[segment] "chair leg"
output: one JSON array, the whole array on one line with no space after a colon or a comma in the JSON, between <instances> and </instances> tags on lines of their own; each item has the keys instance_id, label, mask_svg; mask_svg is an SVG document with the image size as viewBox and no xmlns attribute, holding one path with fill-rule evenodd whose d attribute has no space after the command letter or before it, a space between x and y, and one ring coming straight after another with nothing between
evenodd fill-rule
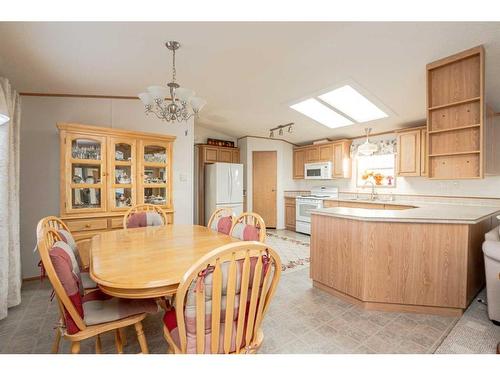
<instances>
[{"instance_id":1,"label":"chair leg","mask_svg":"<svg viewBox=\"0 0 500 375\"><path fill-rule=\"evenodd\" d=\"M71 343L71 353L74 354L78 354L80 351L80 343L79 341L75 341Z\"/></svg>"},{"instance_id":2,"label":"chair leg","mask_svg":"<svg viewBox=\"0 0 500 375\"><path fill-rule=\"evenodd\" d=\"M127 341L125 332L125 328L120 328L119 330L121 342L124 347L127 345Z\"/></svg>"},{"instance_id":3,"label":"chair leg","mask_svg":"<svg viewBox=\"0 0 500 375\"><path fill-rule=\"evenodd\" d=\"M118 354L123 354L123 348L121 336L120 329L116 329L115 332L115 344L117 351Z\"/></svg>"},{"instance_id":4,"label":"chair leg","mask_svg":"<svg viewBox=\"0 0 500 375\"><path fill-rule=\"evenodd\" d=\"M95 348L96 354L101 354L102 352L102 347L101 342L100 335L97 335L96 337L96 341Z\"/></svg>"},{"instance_id":5,"label":"chair leg","mask_svg":"<svg viewBox=\"0 0 500 375\"><path fill-rule=\"evenodd\" d=\"M51 350L52 354L56 354L59 352L59 348L61 336L61 332L59 328L57 328L56 331L56 336Z\"/></svg>"},{"instance_id":6,"label":"chair leg","mask_svg":"<svg viewBox=\"0 0 500 375\"><path fill-rule=\"evenodd\" d=\"M143 330L141 321L134 324L134 326L136 331L137 337L141 350L142 354L148 354L149 352L146 339Z\"/></svg>"}]
</instances>

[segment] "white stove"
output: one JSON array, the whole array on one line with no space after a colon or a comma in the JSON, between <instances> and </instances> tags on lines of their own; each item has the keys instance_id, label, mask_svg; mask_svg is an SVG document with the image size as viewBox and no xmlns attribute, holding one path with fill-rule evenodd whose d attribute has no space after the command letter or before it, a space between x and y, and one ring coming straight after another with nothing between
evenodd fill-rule
<instances>
[{"instance_id":1,"label":"white stove","mask_svg":"<svg viewBox=\"0 0 500 375\"><path fill-rule=\"evenodd\" d=\"M311 190L311 194L296 196L296 231L301 233L310 234L311 230L311 210L323 208L323 200L328 199L338 199L338 188L334 187L316 187Z\"/></svg>"}]
</instances>

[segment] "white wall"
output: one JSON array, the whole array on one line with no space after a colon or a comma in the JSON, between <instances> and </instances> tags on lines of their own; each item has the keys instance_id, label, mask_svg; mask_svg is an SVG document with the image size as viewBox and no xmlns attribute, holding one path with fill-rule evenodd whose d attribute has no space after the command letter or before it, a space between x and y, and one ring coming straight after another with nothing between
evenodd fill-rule
<instances>
[{"instance_id":1,"label":"white wall","mask_svg":"<svg viewBox=\"0 0 500 375\"><path fill-rule=\"evenodd\" d=\"M293 146L286 142L279 140L266 139L250 137L247 137L239 140L238 145L240 148L240 153L241 161L244 165L245 173L244 185L246 190L247 200L247 210L252 211L253 204L252 199L252 186L253 182L252 173L252 155L253 151L277 151L277 228L282 230L285 226L284 213L284 190L292 190L296 187L292 178L293 154Z\"/></svg>"},{"instance_id":2,"label":"white wall","mask_svg":"<svg viewBox=\"0 0 500 375\"><path fill-rule=\"evenodd\" d=\"M382 194L388 194L393 193L397 194L459 196L484 197L500 198L500 176L487 176L483 179L465 180L433 180L423 177L396 177L396 184L394 188L377 188L377 191ZM352 168L353 174L351 179L343 179L325 180L324 182L311 180L297 180L294 185L296 190L309 190L313 186L321 185L328 186L337 186L341 192L368 192L369 188L365 190L361 188L356 187L355 173L356 169L356 159L352 158ZM384 139L394 138L396 134L387 134L370 138L375 142ZM353 143L363 143L366 139L355 139Z\"/></svg>"},{"instance_id":3,"label":"white wall","mask_svg":"<svg viewBox=\"0 0 500 375\"><path fill-rule=\"evenodd\" d=\"M208 138L213 138L222 140L233 141L236 145L237 139L231 136L209 128L196 124L194 132L194 144L206 144Z\"/></svg>"},{"instance_id":4,"label":"white wall","mask_svg":"<svg viewBox=\"0 0 500 375\"><path fill-rule=\"evenodd\" d=\"M168 124L152 116L146 116L141 102L137 100L41 97L40 97L22 97L20 181L21 219L21 245L22 273L24 278L38 275L38 256L32 252L35 245L35 228L39 219L48 215L59 215L59 141L56 122L72 122L164 134L175 135L173 168L174 219L176 223L193 223L193 146L194 142L193 121L189 120L187 124Z\"/></svg>"}]
</instances>

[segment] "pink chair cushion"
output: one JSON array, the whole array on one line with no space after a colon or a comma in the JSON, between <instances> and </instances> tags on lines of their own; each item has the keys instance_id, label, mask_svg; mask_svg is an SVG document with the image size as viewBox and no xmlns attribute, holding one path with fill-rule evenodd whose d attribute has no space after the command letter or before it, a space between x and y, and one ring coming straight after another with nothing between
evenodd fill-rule
<instances>
[{"instance_id":1,"label":"pink chair cushion","mask_svg":"<svg viewBox=\"0 0 500 375\"><path fill-rule=\"evenodd\" d=\"M66 294L80 316L83 317L83 309L82 305L81 280L79 276L73 272L73 263L68 252L64 247L69 245L61 241L59 241L54 244L49 253L49 255L57 276L61 283ZM66 327L69 334L73 334L80 331L70 314L69 314L65 308L65 315Z\"/></svg>"},{"instance_id":2,"label":"pink chair cushion","mask_svg":"<svg viewBox=\"0 0 500 375\"><path fill-rule=\"evenodd\" d=\"M260 229L255 226L247 224L241 223L237 223L234 227L232 232L232 236L239 239L243 241L259 241L259 230Z\"/></svg>"},{"instance_id":3,"label":"pink chair cushion","mask_svg":"<svg viewBox=\"0 0 500 375\"><path fill-rule=\"evenodd\" d=\"M128 219L127 224L127 228L134 228L152 226L160 226L164 224L163 221L162 216L156 212L139 212L131 215Z\"/></svg>"},{"instance_id":4,"label":"pink chair cushion","mask_svg":"<svg viewBox=\"0 0 500 375\"><path fill-rule=\"evenodd\" d=\"M219 232L225 234L229 235L232 225L232 217L230 216L225 216L227 217L222 217L215 219L214 220L211 225L211 229Z\"/></svg>"}]
</instances>

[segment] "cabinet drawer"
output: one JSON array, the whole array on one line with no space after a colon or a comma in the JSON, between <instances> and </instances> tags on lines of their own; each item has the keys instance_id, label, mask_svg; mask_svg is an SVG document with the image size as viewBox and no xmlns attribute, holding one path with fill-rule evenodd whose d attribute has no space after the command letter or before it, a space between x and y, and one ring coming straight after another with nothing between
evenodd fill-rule
<instances>
[{"instance_id":1,"label":"cabinet drawer","mask_svg":"<svg viewBox=\"0 0 500 375\"><path fill-rule=\"evenodd\" d=\"M93 219L75 220L67 221L68 228L73 232L84 231L100 230L108 228L108 219L104 218L100 219Z\"/></svg>"},{"instance_id":2,"label":"cabinet drawer","mask_svg":"<svg viewBox=\"0 0 500 375\"><path fill-rule=\"evenodd\" d=\"M115 218L111 218L110 221L110 228L115 229L119 229L123 228L123 217L119 217Z\"/></svg>"}]
</instances>

